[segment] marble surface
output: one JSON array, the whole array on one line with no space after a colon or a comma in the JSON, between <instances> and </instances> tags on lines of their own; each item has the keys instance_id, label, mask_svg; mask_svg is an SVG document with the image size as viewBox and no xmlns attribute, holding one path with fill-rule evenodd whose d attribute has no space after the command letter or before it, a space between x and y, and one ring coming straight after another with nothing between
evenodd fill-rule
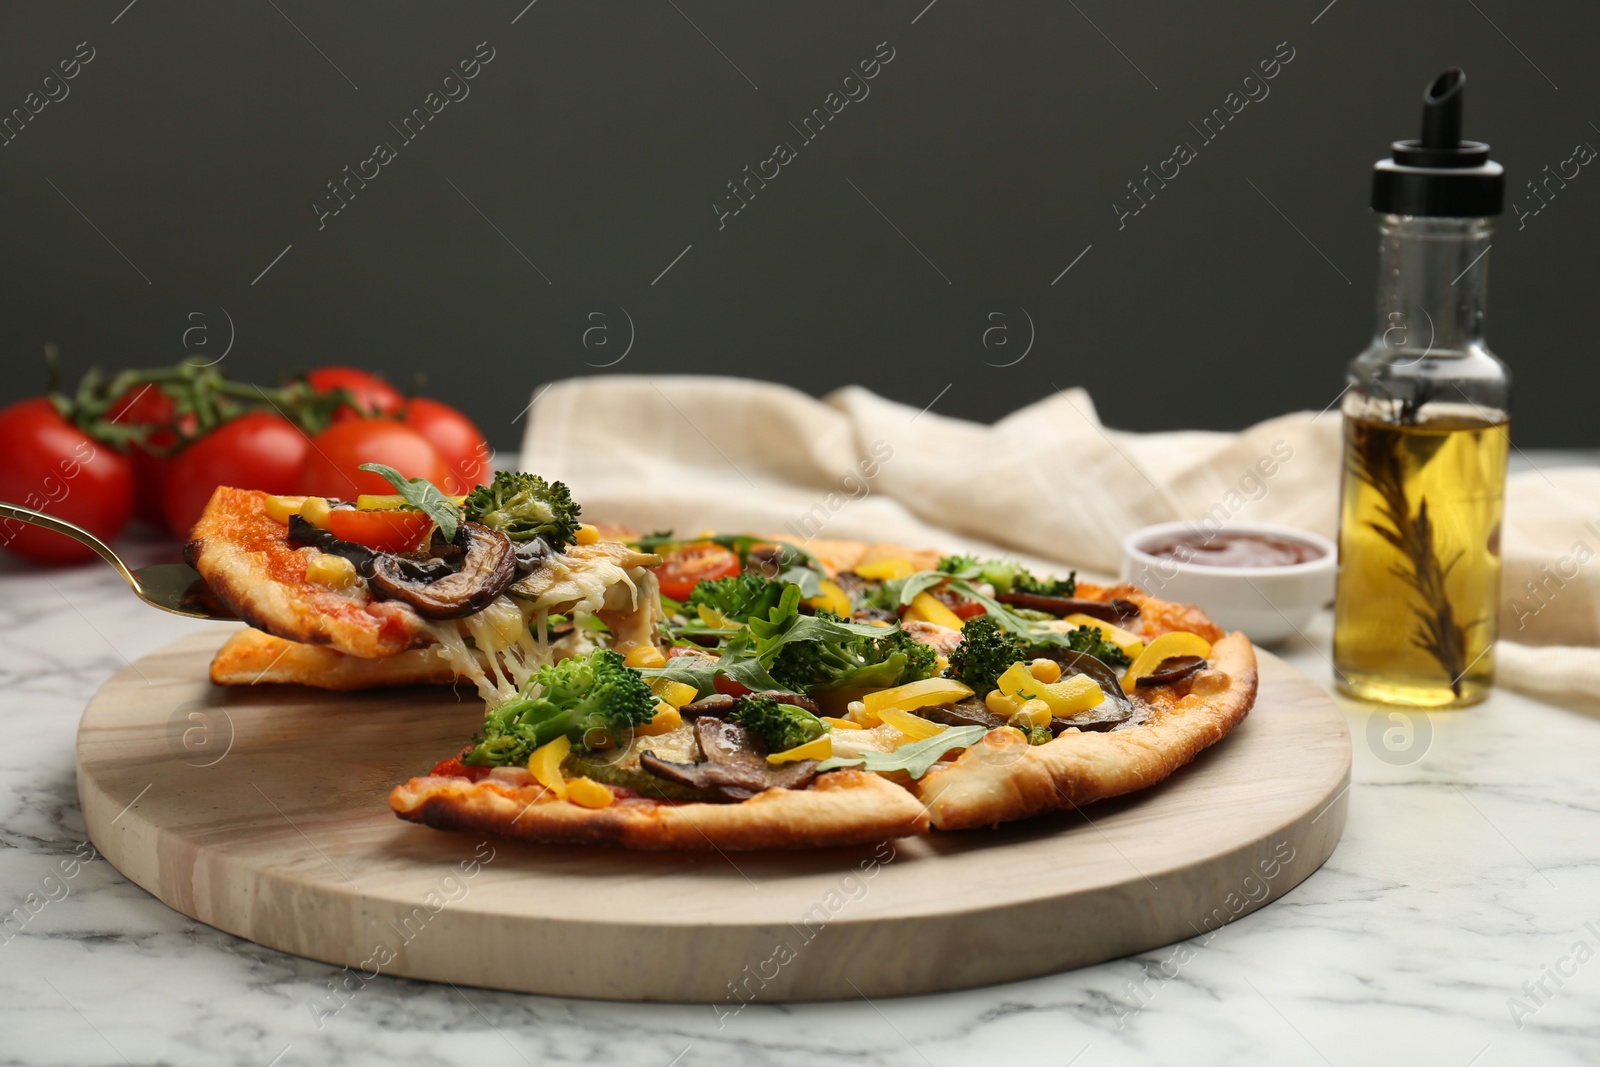
<instances>
[{"instance_id":1,"label":"marble surface","mask_svg":"<svg viewBox=\"0 0 1600 1067\"><path fill-rule=\"evenodd\" d=\"M1600 1061L1600 711L1545 706L1503 691L1473 710L1407 721L1347 705L1355 752L1348 830L1327 866L1278 902L1205 938L1068 974L961 993L908 999L747 1008L720 1016L706 1005L635 1005L533 997L391 979L349 980L334 994L335 968L260 948L175 914L88 851L74 785L73 734L84 702L111 672L203 624L160 614L139 604L104 566L40 572L0 562L0 1064L394 1064L699 1063L923 1065L994 1062L1086 1066L1120 1063L1243 1064L1576 1064ZM1326 618L1282 653L1320 683L1328 680ZM142 563L176 554L170 544L128 545Z\"/></svg>"}]
</instances>

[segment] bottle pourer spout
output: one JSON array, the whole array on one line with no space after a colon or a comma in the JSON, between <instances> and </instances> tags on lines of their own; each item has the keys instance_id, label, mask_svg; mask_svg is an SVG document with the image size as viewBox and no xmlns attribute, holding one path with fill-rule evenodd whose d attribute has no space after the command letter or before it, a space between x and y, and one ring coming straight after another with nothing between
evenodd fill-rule
<instances>
[{"instance_id":1,"label":"bottle pourer spout","mask_svg":"<svg viewBox=\"0 0 1600 1067\"><path fill-rule=\"evenodd\" d=\"M1421 147L1431 149L1448 149L1458 147L1461 139L1463 100L1466 76L1460 67L1453 67L1438 75L1423 93L1423 123Z\"/></svg>"}]
</instances>

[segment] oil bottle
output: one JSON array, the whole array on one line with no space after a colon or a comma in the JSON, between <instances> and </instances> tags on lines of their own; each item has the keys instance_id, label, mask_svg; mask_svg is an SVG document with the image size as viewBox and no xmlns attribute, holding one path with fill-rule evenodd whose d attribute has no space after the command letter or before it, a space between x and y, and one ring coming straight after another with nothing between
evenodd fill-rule
<instances>
[{"instance_id":1,"label":"oil bottle","mask_svg":"<svg viewBox=\"0 0 1600 1067\"><path fill-rule=\"evenodd\" d=\"M1500 537L1509 432L1509 372L1484 342L1485 300L1494 221L1503 208L1504 176L1485 143L1460 140L1465 75L1458 67L1440 74L1424 91L1422 138L1392 144L1392 157L1375 165L1372 206L1379 216L1379 274L1374 339L1349 366L1343 403L1344 442L1334 646L1335 685L1346 695L1380 703L1432 708L1461 707L1484 699L1492 685L1500 582Z\"/></svg>"}]
</instances>

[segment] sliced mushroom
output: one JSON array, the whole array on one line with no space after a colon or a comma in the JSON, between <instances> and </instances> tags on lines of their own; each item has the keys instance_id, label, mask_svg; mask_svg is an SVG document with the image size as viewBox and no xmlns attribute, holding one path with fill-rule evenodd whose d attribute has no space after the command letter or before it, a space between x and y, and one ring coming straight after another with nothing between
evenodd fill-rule
<instances>
[{"instance_id":1,"label":"sliced mushroom","mask_svg":"<svg viewBox=\"0 0 1600 1067\"><path fill-rule=\"evenodd\" d=\"M1192 655L1165 658L1151 674L1137 678L1135 684L1140 687L1164 685L1170 685L1187 678L1206 667L1207 662L1203 657Z\"/></svg>"},{"instance_id":2,"label":"sliced mushroom","mask_svg":"<svg viewBox=\"0 0 1600 1067\"><path fill-rule=\"evenodd\" d=\"M719 719L725 719L738 705L738 697L717 693L681 706L678 710L682 718L692 720L704 716Z\"/></svg>"},{"instance_id":3,"label":"sliced mushroom","mask_svg":"<svg viewBox=\"0 0 1600 1067\"><path fill-rule=\"evenodd\" d=\"M917 708L913 713L946 726L957 726L980 725L990 729L1007 724L1005 719L989 711L981 698L974 696L953 703Z\"/></svg>"},{"instance_id":4,"label":"sliced mushroom","mask_svg":"<svg viewBox=\"0 0 1600 1067\"><path fill-rule=\"evenodd\" d=\"M1107 601L1024 593L1007 593L996 597L1000 602L1016 607L1040 611L1059 617L1075 614L1082 614L1114 624L1139 617L1140 611L1138 604L1123 598L1114 598Z\"/></svg>"},{"instance_id":5,"label":"sliced mushroom","mask_svg":"<svg viewBox=\"0 0 1600 1067\"><path fill-rule=\"evenodd\" d=\"M765 748L761 740L739 725L706 715L694 720L694 732L702 753L702 761L694 763L681 763L658 758L651 750L640 753L640 767L658 777L690 788L715 791L719 799L734 802L750 798L769 788L801 789L815 779L817 762L813 760L796 761L775 767L767 763Z\"/></svg>"},{"instance_id":6,"label":"sliced mushroom","mask_svg":"<svg viewBox=\"0 0 1600 1067\"><path fill-rule=\"evenodd\" d=\"M427 619L455 619L481 611L507 588L516 577L516 557L510 540L503 534L476 523L462 522L454 542L464 550L459 568L435 579L417 576L406 565L413 562L390 554L379 554L373 562L370 586L376 596L404 601Z\"/></svg>"}]
</instances>

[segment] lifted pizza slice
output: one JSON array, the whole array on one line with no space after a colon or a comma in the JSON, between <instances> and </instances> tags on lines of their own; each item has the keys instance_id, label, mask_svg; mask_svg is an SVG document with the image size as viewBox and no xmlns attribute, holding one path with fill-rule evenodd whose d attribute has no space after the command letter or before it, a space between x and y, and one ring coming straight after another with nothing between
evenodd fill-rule
<instances>
[{"instance_id":1,"label":"lifted pizza slice","mask_svg":"<svg viewBox=\"0 0 1600 1067\"><path fill-rule=\"evenodd\" d=\"M626 652L652 642L661 604L651 569L660 559L577 521L578 510L561 484L504 472L459 502L400 481L426 508L399 494L345 502L219 487L193 530L184 554L220 600L251 626L222 646L211 668L216 683L295 682L334 689L470 679L486 699L506 699L548 662L603 646Z\"/></svg>"}]
</instances>

